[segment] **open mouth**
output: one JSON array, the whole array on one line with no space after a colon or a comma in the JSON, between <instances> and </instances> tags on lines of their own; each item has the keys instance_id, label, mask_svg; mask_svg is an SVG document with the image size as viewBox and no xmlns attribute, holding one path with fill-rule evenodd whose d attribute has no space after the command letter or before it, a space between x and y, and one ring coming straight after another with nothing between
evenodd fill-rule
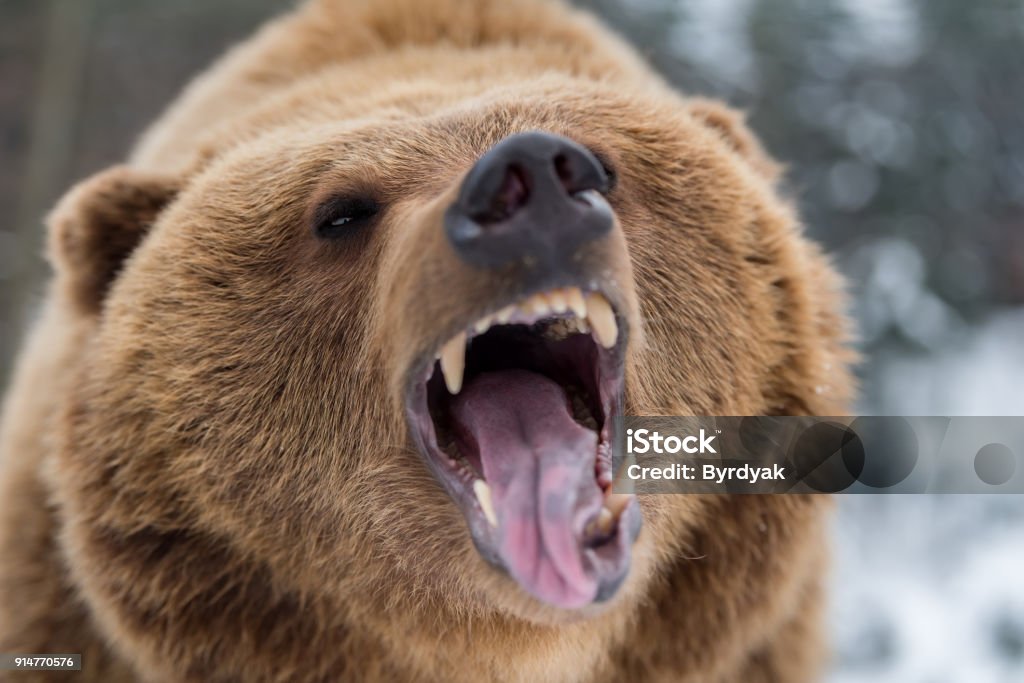
<instances>
[{"instance_id":1,"label":"open mouth","mask_svg":"<svg viewBox=\"0 0 1024 683\"><path fill-rule=\"evenodd\" d=\"M432 470L462 509L481 556L502 569L534 597L558 607L577 608L610 598L628 573L631 546L640 528L640 513L633 496L612 493L613 416L620 410L626 330L622 319L602 293L571 287L539 293L490 313L468 325L416 368L409 391L407 409L412 431Z\"/></svg>"}]
</instances>

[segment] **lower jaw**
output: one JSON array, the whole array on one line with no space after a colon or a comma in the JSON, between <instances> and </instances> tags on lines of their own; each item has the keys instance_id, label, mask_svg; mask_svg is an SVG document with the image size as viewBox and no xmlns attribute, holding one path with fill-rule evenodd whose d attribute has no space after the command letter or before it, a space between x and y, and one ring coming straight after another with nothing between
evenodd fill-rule
<instances>
[{"instance_id":1,"label":"lower jaw","mask_svg":"<svg viewBox=\"0 0 1024 683\"><path fill-rule=\"evenodd\" d=\"M538 599L509 576L504 570L485 561L483 565L484 576L479 585L483 588L482 597L498 612L516 620L541 628L556 626L594 624L605 624L611 629L623 628L630 623L629 615L643 602L638 592L649 580L650 570L646 560L643 537L638 537L631 550L629 570L612 593L606 599L571 608L558 607Z\"/></svg>"}]
</instances>

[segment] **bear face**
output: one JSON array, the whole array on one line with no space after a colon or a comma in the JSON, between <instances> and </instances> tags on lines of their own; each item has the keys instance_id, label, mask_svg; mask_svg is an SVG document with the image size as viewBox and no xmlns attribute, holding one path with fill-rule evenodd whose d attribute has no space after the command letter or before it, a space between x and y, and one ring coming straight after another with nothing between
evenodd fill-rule
<instances>
[{"instance_id":1,"label":"bear face","mask_svg":"<svg viewBox=\"0 0 1024 683\"><path fill-rule=\"evenodd\" d=\"M141 142L130 163L101 173L73 189L50 216L50 253L57 275L44 315L23 358L0 429L0 650L85 653L88 680L133 680L143 671L160 680L675 680L808 680L815 668L822 568L820 496L651 496L638 500L610 495L605 450L613 414L845 414L851 388L838 282L774 187L779 171L732 111L671 92L607 31L556 2L433 0L313 0L260 32L199 78Z\"/></svg>"},{"instance_id":2,"label":"bear face","mask_svg":"<svg viewBox=\"0 0 1024 683\"><path fill-rule=\"evenodd\" d=\"M607 455L614 414L739 414L836 411L841 392L822 397L812 389L841 371L841 327L828 270L771 188L776 171L734 115L716 105L560 75L500 88L405 89L360 100L324 97L322 84L301 86L210 140L198 165L163 181L125 169L80 190L54 214L53 251L68 298L82 297L82 274L94 272L81 244L121 244L87 237L134 221L115 212L127 187L166 205L134 251L117 246L121 269L105 268L110 287L91 286L96 305L79 305L82 315L96 315L96 334L83 352L80 381L68 402L57 481L70 523L71 555L98 569L82 581L96 604L118 603L120 592L103 577L112 565L136 563L138 549L114 552L104 537L144 532L173 545L183 532L265 566L275 588L351 604L444 604L483 614L500 612L543 624L587 617L643 592L717 503L701 497L664 496L640 502L611 494ZM566 205L539 208L487 260L459 250L459 220L491 237L545 192ZM526 151L493 163L494 153L538 136L557 142L540 156L555 172L545 177ZM468 209L481 169L489 163L499 169L482 214ZM573 242L547 239L574 230L569 210L592 212L601 227ZM564 173L556 168L559 155L582 165ZM359 105L359 117L346 119L345 109ZM89 203L106 195L103 213ZM402 587L380 596L380 585Z\"/></svg>"}]
</instances>

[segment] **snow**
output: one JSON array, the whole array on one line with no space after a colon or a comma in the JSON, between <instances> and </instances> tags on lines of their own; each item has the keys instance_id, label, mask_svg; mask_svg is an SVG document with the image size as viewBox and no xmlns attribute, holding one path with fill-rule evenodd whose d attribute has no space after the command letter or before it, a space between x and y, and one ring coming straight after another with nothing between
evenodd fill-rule
<instances>
[{"instance_id":1,"label":"snow","mask_svg":"<svg viewBox=\"0 0 1024 683\"><path fill-rule=\"evenodd\" d=\"M841 501L836 527L836 565L831 593L830 627L833 633L835 664L830 683L945 683L1007 683L1024 681L1024 507L1016 496L907 496L848 496Z\"/></svg>"},{"instance_id":2,"label":"snow","mask_svg":"<svg viewBox=\"0 0 1024 683\"><path fill-rule=\"evenodd\" d=\"M829 617L835 657L829 683L1017 683L1024 681L1024 495L852 495L841 497L833 535L835 558ZM1024 310L1009 310L955 336L955 340L930 352L885 352L875 359L879 369L868 381L867 392L872 397L862 411L895 415L1024 415Z\"/></svg>"}]
</instances>

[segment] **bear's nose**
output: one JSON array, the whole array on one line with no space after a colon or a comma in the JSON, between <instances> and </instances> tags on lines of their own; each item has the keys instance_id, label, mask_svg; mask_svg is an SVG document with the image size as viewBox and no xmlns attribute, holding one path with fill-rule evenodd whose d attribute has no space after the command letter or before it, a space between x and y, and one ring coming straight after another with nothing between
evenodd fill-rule
<instances>
[{"instance_id":1,"label":"bear's nose","mask_svg":"<svg viewBox=\"0 0 1024 683\"><path fill-rule=\"evenodd\" d=\"M457 198L445 214L445 228L449 241L463 260L474 266L492 268L518 260L556 270L566 268L581 246L608 233L613 225L612 211L601 195L608 190L608 178L600 162L586 148L562 136L539 131L516 134L504 139L480 158L464 179Z\"/></svg>"}]
</instances>

